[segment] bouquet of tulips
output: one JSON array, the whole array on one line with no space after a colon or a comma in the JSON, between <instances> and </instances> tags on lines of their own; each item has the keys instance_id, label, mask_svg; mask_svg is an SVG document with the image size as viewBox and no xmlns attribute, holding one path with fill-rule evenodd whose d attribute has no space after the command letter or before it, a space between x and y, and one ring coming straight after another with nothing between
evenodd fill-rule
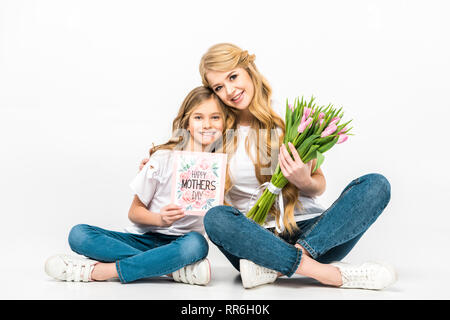
<instances>
[{"instance_id":1,"label":"bouquet of tulips","mask_svg":"<svg viewBox=\"0 0 450 320\"><path fill-rule=\"evenodd\" d=\"M324 160L323 153L329 150L336 144L343 143L348 139L350 128L348 130L347 126L351 121L340 124L343 115L342 108L338 109L334 108L330 103L328 106L317 106L314 102L313 96L308 103L302 96L301 100L295 98L294 105L290 104L286 102L285 127L284 144L287 145L290 141L296 149L303 163L307 163L313 159L317 159L313 172L319 168ZM247 214L247 217L262 225L265 221L267 215L277 196L288 182L281 172L280 165L278 164L271 178L270 184ZM288 147L288 151L291 156L291 152Z\"/></svg>"}]
</instances>

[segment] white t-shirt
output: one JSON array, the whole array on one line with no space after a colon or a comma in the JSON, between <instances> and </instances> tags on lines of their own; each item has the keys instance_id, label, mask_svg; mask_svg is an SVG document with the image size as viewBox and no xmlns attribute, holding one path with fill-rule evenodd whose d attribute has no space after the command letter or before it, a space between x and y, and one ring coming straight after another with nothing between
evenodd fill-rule
<instances>
[{"instance_id":1,"label":"white t-shirt","mask_svg":"<svg viewBox=\"0 0 450 320\"><path fill-rule=\"evenodd\" d=\"M225 201L245 214L251 209L261 195L263 190L257 191L260 184L256 177L254 164L245 149L245 141L250 129L250 126L238 126L238 132L239 136L237 150L230 160L229 167L230 178L233 186L225 197ZM323 206L317 202L315 198L299 196L299 198L302 208L295 208L294 213L294 220L298 221L310 219L322 214L326 210ZM270 228L275 226L275 221L272 215L268 217L263 227ZM284 113L274 108L284 121ZM255 146L250 151L254 156L255 152ZM285 199L283 202L286 203Z\"/></svg>"},{"instance_id":2,"label":"white t-shirt","mask_svg":"<svg viewBox=\"0 0 450 320\"><path fill-rule=\"evenodd\" d=\"M171 180L173 169L173 152L170 150L158 150L151 156L149 160L143 168L132 181L130 185L131 188L143 204L145 204L148 210L155 213L159 213L162 208L171 203ZM149 232L153 232L171 235L182 235L192 231L196 231L204 234L203 217L194 215L188 215L176 221L170 227L162 227L145 225L133 224L126 228L126 232L132 233L143 234Z\"/></svg>"}]
</instances>

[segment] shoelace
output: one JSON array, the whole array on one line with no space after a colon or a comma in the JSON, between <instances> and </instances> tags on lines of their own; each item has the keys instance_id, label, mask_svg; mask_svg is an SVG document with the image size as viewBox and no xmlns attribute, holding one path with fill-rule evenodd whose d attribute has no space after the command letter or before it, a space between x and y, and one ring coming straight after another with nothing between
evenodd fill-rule
<instances>
[{"instance_id":1,"label":"shoelace","mask_svg":"<svg viewBox=\"0 0 450 320\"><path fill-rule=\"evenodd\" d=\"M254 271L255 271L256 278L257 277L270 279L273 278L275 272L273 270L260 266L256 266Z\"/></svg>"},{"instance_id":2,"label":"shoelace","mask_svg":"<svg viewBox=\"0 0 450 320\"><path fill-rule=\"evenodd\" d=\"M65 272L66 274L66 281L74 281L79 282L80 280L86 282L90 281L89 280L90 274L92 270L92 266L88 263L83 263L75 261L73 261L69 259L64 259L65 264L66 262L67 268Z\"/></svg>"},{"instance_id":3,"label":"shoelace","mask_svg":"<svg viewBox=\"0 0 450 320\"><path fill-rule=\"evenodd\" d=\"M347 269L342 272L343 282L348 285L363 285L369 282L373 281L373 274L375 270L372 268L349 268L351 269Z\"/></svg>"}]
</instances>

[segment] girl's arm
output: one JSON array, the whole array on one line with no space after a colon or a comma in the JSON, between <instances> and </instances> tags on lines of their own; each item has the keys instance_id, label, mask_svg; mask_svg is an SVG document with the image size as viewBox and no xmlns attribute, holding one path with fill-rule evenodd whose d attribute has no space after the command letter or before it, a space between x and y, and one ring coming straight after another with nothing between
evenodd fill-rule
<instances>
[{"instance_id":1,"label":"girl's arm","mask_svg":"<svg viewBox=\"0 0 450 320\"><path fill-rule=\"evenodd\" d=\"M161 224L161 217L156 213L149 211L145 205L145 204L140 201L137 195L135 195L128 213L128 218L133 222L137 224L147 225L160 226Z\"/></svg>"},{"instance_id":2,"label":"girl's arm","mask_svg":"<svg viewBox=\"0 0 450 320\"><path fill-rule=\"evenodd\" d=\"M185 215L183 210L178 206L171 204L163 207L159 213L152 212L148 210L144 203L141 202L137 195L135 195L132 203L128 213L128 218L133 222L137 224L145 225L149 225L163 227L167 227L171 225L176 221L184 217Z\"/></svg>"},{"instance_id":3,"label":"girl's arm","mask_svg":"<svg viewBox=\"0 0 450 320\"><path fill-rule=\"evenodd\" d=\"M143 170L142 169L149 160L149 158L144 158L141 162L139 166L139 171Z\"/></svg>"}]
</instances>

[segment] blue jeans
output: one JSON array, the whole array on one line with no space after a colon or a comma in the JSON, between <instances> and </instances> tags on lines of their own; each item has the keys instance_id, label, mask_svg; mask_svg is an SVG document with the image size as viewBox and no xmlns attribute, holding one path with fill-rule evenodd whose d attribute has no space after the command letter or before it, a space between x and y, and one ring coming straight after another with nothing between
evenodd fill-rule
<instances>
[{"instance_id":1,"label":"blue jeans","mask_svg":"<svg viewBox=\"0 0 450 320\"><path fill-rule=\"evenodd\" d=\"M302 251L294 246L295 242L299 244L317 261L324 263L341 260L348 254L363 234L382 212L390 200L390 185L387 179L379 174L368 174L352 181L343 191L337 200L321 215L312 219L298 222L299 231L294 237L294 241L285 240L247 218L238 209L228 206L218 206L209 210L204 217L204 223L205 229L210 239L224 254L236 269L239 270L239 259L248 259L259 265L278 271L289 277L295 273L301 261Z\"/></svg>"},{"instance_id":2,"label":"blue jeans","mask_svg":"<svg viewBox=\"0 0 450 320\"><path fill-rule=\"evenodd\" d=\"M126 283L140 279L168 274L194 262L204 259L208 253L208 243L204 236L197 232L190 232L182 236L167 235L156 233L136 234L111 231L97 227L84 224L79 224L72 228L68 238L71 249L75 252L101 262L115 262L120 281Z\"/></svg>"}]
</instances>

